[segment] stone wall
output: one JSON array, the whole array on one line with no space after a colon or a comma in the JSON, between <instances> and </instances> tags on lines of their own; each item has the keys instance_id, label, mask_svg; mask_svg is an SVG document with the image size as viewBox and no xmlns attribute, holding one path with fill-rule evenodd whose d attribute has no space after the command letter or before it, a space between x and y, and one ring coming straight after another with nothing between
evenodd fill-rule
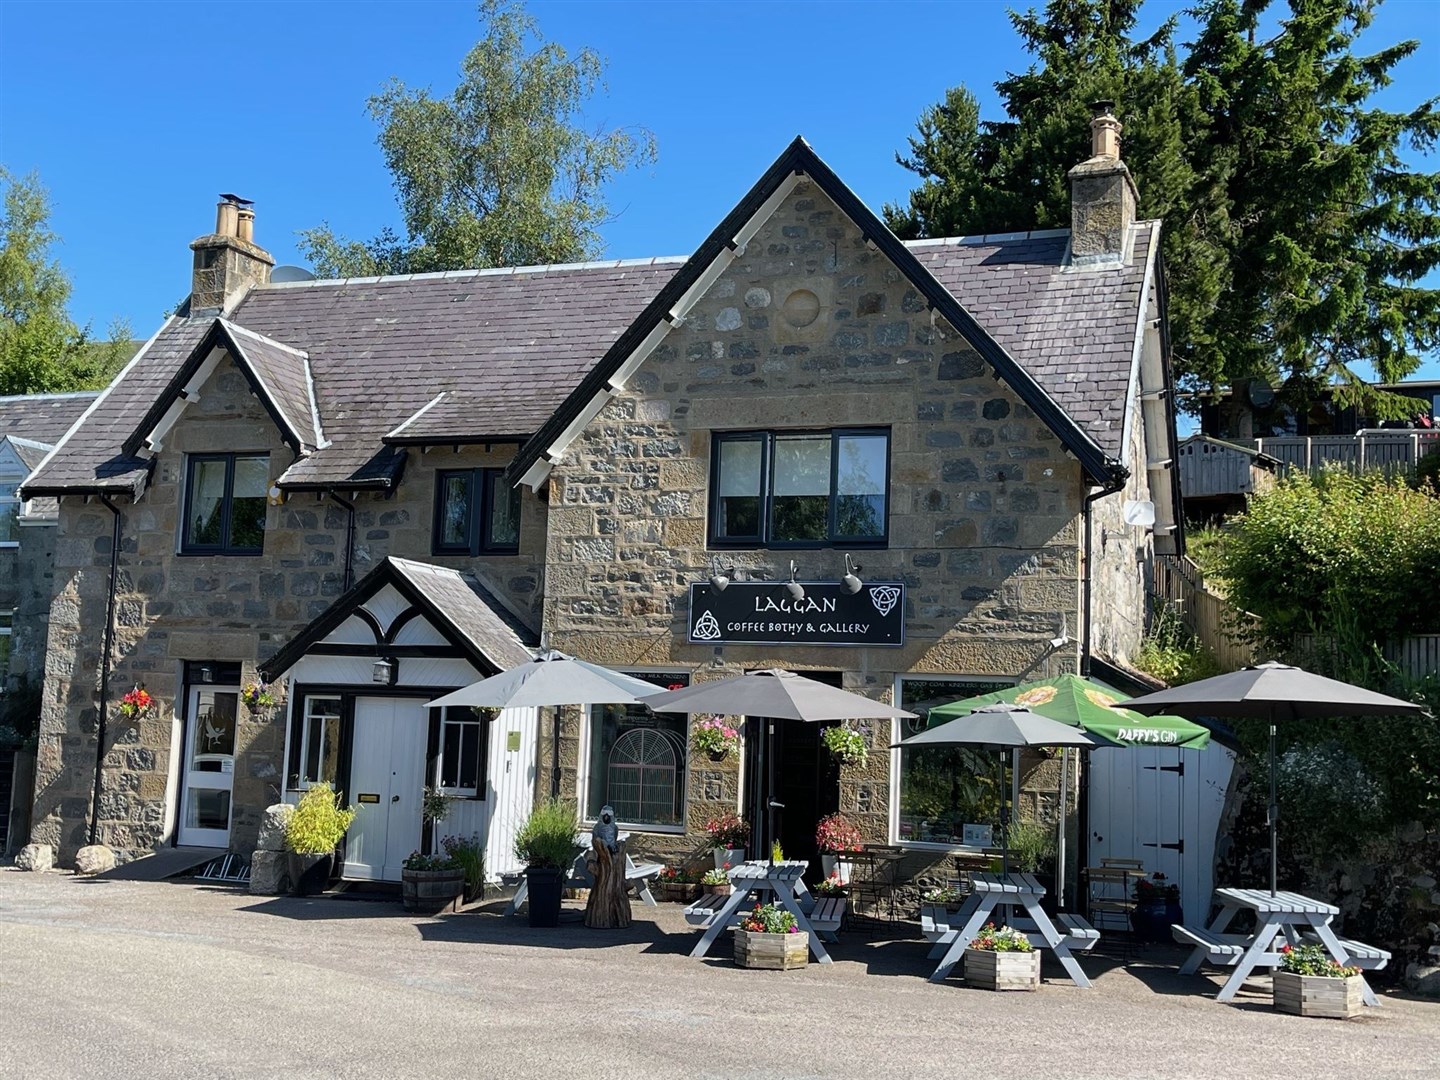
<instances>
[{"instance_id":1,"label":"stone wall","mask_svg":"<svg viewBox=\"0 0 1440 1080\"><path fill-rule=\"evenodd\" d=\"M844 687L888 701L898 672L1041 677L1075 665L1073 646L1055 653L1049 644L1064 623L1078 637L1080 471L1054 436L945 321L933 318L918 294L815 187L802 184L573 445L551 475L544 621L552 645L613 666L684 666L709 679L769 665L843 671ZM712 432L762 428L825 429L840 426L885 426L891 429L889 544L883 550L856 551L866 580L907 583L906 644L898 648L695 646L685 643L687 585L708 575L707 492ZM888 839L891 727L872 723L869 766L842 772L840 802L874 842ZM724 551L751 579L785 580L793 556L801 579L837 579L844 571L842 549ZM659 850L695 846L694 830L715 810L735 807L738 785L723 782L720 800L706 798L710 778L702 767L690 773L689 838L635 837Z\"/></svg>"},{"instance_id":2,"label":"stone wall","mask_svg":"<svg viewBox=\"0 0 1440 1080\"><path fill-rule=\"evenodd\" d=\"M136 727L113 720L108 726L101 808L101 841L126 853L140 853L165 839L166 792L184 661L239 661L244 679L342 593L348 514L336 501L301 493L268 508L263 556L179 556L178 531L186 453L233 451L269 452L273 480L294 458L240 372L227 359L167 436L147 491L139 501L119 500L123 517L112 702L140 682L162 703L159 716ZM99 670L109 572L111 516L101 504L62 499L57 539L34 828L36 841L55 844L65 858L84 842L93 783ZM356 581L390 554L471 570L538 629L546 504L528 492L522 500L521 555L477 558L430 555L436 469L506 465L513 445L411 452L399 491L391 497L356 494L354 569ZM277 799L283 771L284 709L257 719L241 708L236 751L231 842L238 851L252 846L260 813Z\"/></svg>"}]
</instances>

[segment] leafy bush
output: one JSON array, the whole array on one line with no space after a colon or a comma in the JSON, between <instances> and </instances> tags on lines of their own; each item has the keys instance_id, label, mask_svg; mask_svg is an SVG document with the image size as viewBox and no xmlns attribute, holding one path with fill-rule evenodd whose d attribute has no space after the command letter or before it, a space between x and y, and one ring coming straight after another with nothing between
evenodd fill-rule
<instances>
[{"instance_id":1,"label":"leafy bush","mask_svg":"<svg viewBox=\"0 0 1440 1080\"><path fill-rule=\"evenodd\" d=\"M441 842L441 846L447 856L465 870L467 897L483 897L485 878L484 850L480 836L476 833L467 838L453 835L444 837Z\"/></svg>"},{"instance_id":2,"label":"leafy bush","mask_svg":"<svg viewBox=\"0 0 1440 1080\"><path fill-rule=\"evenodd\" d=\"M290 817L285 828L286 846L295 853L320 855L332 853L355 818L355 809L341 807L338 796L329 783L313 784L301 797L295 811Z\"/></svg>"},{"instance_id":3,"label":"leafy bush","mask_svg":"<svg viewBox=\"0 0 1440 1080\"><path fill-rule=\"evenodd\" d=\"M746 932L779 934L799 932L794 915L772 903L757 906L742 919L738 929Z\"/></svg>"},{"instance_id":4,"label":"leafy bush","mask_svg":"<svg viewBox=\"0 0 1440 1080\"><path fill-rule=\"evenodd\" d=\"M1161 601L1154 620L1133 660L1139 669L1172 686L1195 681L1221 673L1221 666L1211 651L1194 637L1181 621L1177 611L1171 604Z\"/></svg>"},{"instance_id":5,"label":"leafy bush","mask_svg":"<svg viewBox=\"0 0 1440 1080\"><path fill-rule=\"evenodd\" d=\"M742 819L733 813L726 812L719 815L706 823L705 828L709 844L713 847L729 849L744 849L747 843L750 833L749 825Z\"/></svg>"},{"instance_id":6,"label":"leafy bush","mask_svg":"<svg viewBox=\"0 0 1440 1080\"><path fill-rule=\"evenodd\" d=\"M0 748L16 748L33 751L37 746L42 699L42 687L40 682L32 682L24 674L17 678L16 685L0 695Z\"/></svg>"},{"instance_id":7,"label":"leafy bush","mask_svg":"<svg viewBox=\"0 0 1440 1080\"><path fill-rule=\"evenodd\" d=\"M841 813L834 813L823 818L817 823L816 834L817 850L822 853L831 854L857 852L861 850L863 845L863 835L858 827Z\"/></svg>"},{"instance_id":8,"label":"leafy bush","mask_svg":"<svg viewBox=\"0 0 1440 1080\"><path fill-rule=\"evenodd\" d=\"M1037 822L1011 822L1008 828L1008 847L1010 859L1016 869L1023 873L1050 872L1053 868L1057 844L1055 828Z\"/></svg>"},{"instance_id":9,"label":"leafy bush","mask_svg":"<svg viewBox=\"0 0 1440 1080\"><path fill-rule=\"evenodd\" d=\"M449 855L433 854L423 854L416 850L404 859L402 866L406 870L421 872L452 871L464 869L459 863Z\"/></svg>"},{"instance_id":10,"label":"leafy bush","mask_svg":"<svg viewBox=\"0 0 1440 1080\"><path fill-rule=\"evenodd\" d=\"M1322 945L1317 944L1297 946L1287 945L1281 946L1281 971L1306 976L1313 976L1335 978L1345 978L1360 974L1360 968L1343 966L1334 960Z\"/></svg>"},{"instance_id":11,"label":"leafy bush","mask_svg":"<svg viewBox=\"0 0 1440 1080\"><path fill-rule=\"evenodd\" d=\"M977 950L1003 952L1031 952L1033 947L1025 933L1008 926L997 929L993 923L987 923L969 944L969 948Z\"/></svg>"},{"instance_id":12,"label":"leafy bush","mask_svg":"<svg viewBox=\"0 0 1440 1080\"><path fill-rule=\"evenodd\" d=\"M574 840L579 827L574 803L556 797L547 799L536 804L530 816L517 834L514 849L517 858L531 867L564 869L570 865L580 849Z\"/></svg>"},{"instance_id":13,"label":"leafy bush","mask_svg":"<svg viewBox=\"0 0 1440 1080\"><path fill-rule=\"evenodd\" d=\"M1440 629L1440 500L1410 487L1403 480L1331 469L1317 477L1293 472L1269 491L1252 499L1249 509L1227 531L1220 562L1234 604L1260 617L1270 645L1288 651L1298 633L1328 633L1330 624L1344 613L1361 613L1372 641Z\"/></svg>"}]
</instances>

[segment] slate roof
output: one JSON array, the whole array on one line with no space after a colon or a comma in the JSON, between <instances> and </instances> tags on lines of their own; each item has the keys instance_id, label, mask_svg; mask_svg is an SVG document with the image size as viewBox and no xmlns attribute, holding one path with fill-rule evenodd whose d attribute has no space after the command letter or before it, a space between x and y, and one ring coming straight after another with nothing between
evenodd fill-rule
<instances>
[{"instance_id":1,"label":"slate roof","mask_svg":"<svg viewBox=\"0 0 1440 1080\"><path fill-rule=\"evenodd\" d=\"M83 392L0 396L0 437L14 436L48 446L54 446L99 395L98 391Z\"/></svg>"},{"instance_id":2,"label":"slate roof","mask_svg":"<svg viewBox=\"0 0 1440 1080\"><path fill-rule=\"evenodd\" d=\"M1158 235L1158 220L1135 225L1133 257L1123 266L1074 270L1064 267L1069 231L914 242L906 246L1109 456L1122 457L1123 421L1149 252Z\"/></svg>"},{"instance_id":3,"label":"slate roof","mask_svg":"<svg viewBox=\"0 0 1440 1080\"><path fill-rule=\"evenodd\" d=\"M602 385L644 320L653 316L712 246L747 204L743 200L693 257L277 284L252 288L225 324L283 415L299 428L312 388L317 411L313 447L286 470L278 482L290 489L392 486L400 476L406 443L528 440L511 469L512 478L527 455L533 462ZM901 244L804 143L797 139L747 197L798 169L817 180L898 264L1064 442L1094 476L1114 475L1123 450L1121 428L1148 262L1159 223L1136 224L1133 256L1123 268L1074 270L1064 266L1068 236L1062 231ZM94 491L139 492L149 472L135 437L137 419L147 417L217 320L172 318L124 370L77 431L26 484L27 495ZM308 363L311 379L303 381L297 356Z\"/></svg>"},{"instance_id":4,"label":"slate roof","mask_svg":"<svg viewBox=\"0 0 1440 1080\"><path fill-rule=\"evenodd\" d=\"M489 673L504 671L531 660L539 639L470 573L391 556L385 559L259 668L267 681L272 681L293 667L311 647L324 638L385 585L392 584L425 614L452 643L462 648L478 671Z\"/></svg>"}]
</instances>

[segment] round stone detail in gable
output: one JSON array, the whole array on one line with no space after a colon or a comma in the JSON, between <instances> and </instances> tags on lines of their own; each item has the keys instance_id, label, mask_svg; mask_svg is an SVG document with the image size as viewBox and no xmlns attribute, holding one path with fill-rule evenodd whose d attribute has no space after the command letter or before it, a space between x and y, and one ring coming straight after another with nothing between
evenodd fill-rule
<instances>
[{"instance_id":1,"label":"round stone detail in gable","mask_svg":"<svg viewBox=\"0 0 1440 1080\"><path fill-rule=\"evenodd\" d=\"M782 313L787 323L796 328L808 326L818 318L820 311L820 302L816 294L807 289L799 289L790 293L783 302Z\"/></svg>"}]
</instances>

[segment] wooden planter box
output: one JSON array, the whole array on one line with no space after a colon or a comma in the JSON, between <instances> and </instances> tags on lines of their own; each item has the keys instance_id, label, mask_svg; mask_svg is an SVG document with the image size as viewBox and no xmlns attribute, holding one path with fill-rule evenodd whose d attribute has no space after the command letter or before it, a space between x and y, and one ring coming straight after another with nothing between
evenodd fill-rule
<instances>
[{"instance_id":1,"label":"wooden planter box","mask_svg":"<svg viewBox=\"0 0 1440 1080\"><path fill-rule=\"evenodd\" d=\"M808 963L809 950L808 933L803 932L779 934L757 933L735 929L734 934L734 956L736 963L743 967L780 970L786 970L803 967Z\"/></svg>"},{"instance_id":2,"label":"wooden planter box","mask_svg":"<svg viewBox=\"0 0 1440 1080\"><path fill-rule=\"evenodd\" d=\"M1037 991L1040 984L1040 954L1038 950L1027 952L1007 952L971 949L965 950L964 973L967 983L985 989L1001 991Z\"/></svg>"},{"instance_id":3,"label":"wooden planter box","mask_svg":"<svg viewBox=\"0 0 1440 1080\"><path fill-rule=\"evenodd\" d=\"M1362 977L1358 975L1346 978L1307 976L1277 970L1273 977L1273 1002L1277 1010L1299 1016L1338 1018L1349 1018L1358 1014L1363 1006Z\"/></svg>"},{"instance_id":4,"label":"wooden planter box","mask_svg":"<svg viewBox=\"0 0 1440 1080\"><path fill-rule=\"evenodd\" d=\"M405 910L419 913L434 914L444 911L458 911L462 903L465 890L465 876L463 870L446 870L432 871L402 870L402 903Z\"/></svg>"},{"instance_id":5,"label":"wooden planter box","mask_svg":"<svg viewBox=\"0 0 1440 1080\"><path fill-rule=\"evenodd\" d=\"M661 901L689 903L700 895L700 887L698 883L680 882L656 882L652 887L652 891L656 898Z\"/></svg>"}]
</instances>

